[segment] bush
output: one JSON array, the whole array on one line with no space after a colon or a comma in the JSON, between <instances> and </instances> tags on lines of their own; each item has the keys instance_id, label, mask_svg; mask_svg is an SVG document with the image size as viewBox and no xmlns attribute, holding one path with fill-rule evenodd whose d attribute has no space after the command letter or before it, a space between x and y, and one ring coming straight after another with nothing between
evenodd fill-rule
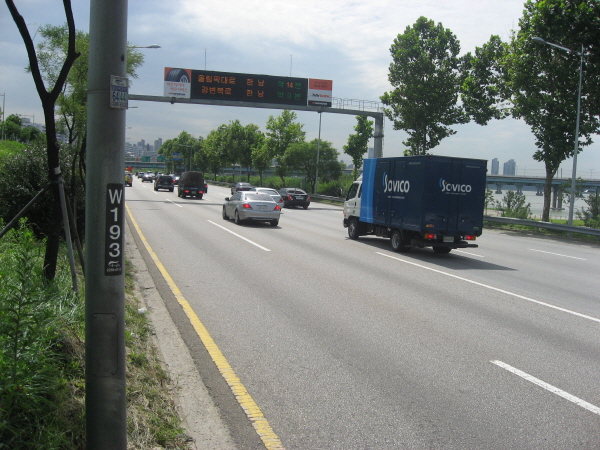
<instances>
[{"instance_id":1,"label":"bush","mask_svg":"<svg viewBox=\"0 0 600 450\"><path fill-rule=\"evenodd\" d=\"M584 225L587 227L600 229L600 194L597 192L589 195L585 200L586 204L588 205L587 208L583 208L579 211L576 211L576 214L579 219L584 221Z\"/></svg>"},{"instance_id":2,"label":"bush","mask_svg":"<svg viewBox=\"0 0 600 450\"><path fill-rule=\"evenodd\" d=\"M70 288L69 270L60 271L50 284L44 285L42 276L44 244L36 241L32 232L22 220L20 228L11 230L0 242L0 449L81 448L84 427L72 427L83 420L72 421L72 416L81 418L83 414L83 390L74 391L66 379L83 378L83 364L73 364L68 356L74 352L83 353L83 345L72 330L80 329L83 322L83 303ZM63 268L68 266L64 260Z\"/></svg>"},{"instance_id":3,"label":"bush","mask_svg":"<svg viewBox=\"0 0 600 450\"><path fill-rule=\"evenodd\" d=\"M531 217L531 204L529 203L525 204L526 198L524 194L512 191L508 191L501 201L496 202L496 209L501 211L501 217L510 217L522 219L527 219Z\"/></svg>"},{"instance_id":4,"label":"bush","mask_svg":"<svg viewBox=\"0 0 600 450\"><path fill-rule=\"evenodd\" d=\"M0 171L3 175L0 179L0 218L7 222L13 219L33 198L40 191L48 184L48 177L47 158L44 146L40 144L30 144L17 146L1 141L2 145L0 151ZM65 190L71 202L76 201L77 209L73 208L77 223L79 236L83 236L85 193L84 195L83 183L79 178L72 180L70 167L73 160L75 150L67 146L60 152L61 167ZM54 200L52 192L48 191L33 203L25 216L38 237L47 234L47 229L51 214L51 206Z\"/></svg>"}]
</instances>

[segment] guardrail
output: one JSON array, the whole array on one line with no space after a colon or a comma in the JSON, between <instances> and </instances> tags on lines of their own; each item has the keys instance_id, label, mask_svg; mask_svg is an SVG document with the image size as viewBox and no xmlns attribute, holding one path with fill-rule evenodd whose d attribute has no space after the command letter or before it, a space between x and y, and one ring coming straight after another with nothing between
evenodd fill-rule
<instances>
[{"instance_id":1,"label":"guardrail","mask_svg":"<svg viewBox=\"0 0 600 450\"><path fill-rule=\"evenodd\" d=\"M500 217L484 215L484 221L506 224L525 226L530 226L539 229L545 229L570 233L590 235L600 238L600 229L591 228L546 222L525 219L521 219L506 217ZM311 199L322 200L342 203L346 200L343 198L330 196L316 195L310 194Z\"/></svg>"}]
</instances>

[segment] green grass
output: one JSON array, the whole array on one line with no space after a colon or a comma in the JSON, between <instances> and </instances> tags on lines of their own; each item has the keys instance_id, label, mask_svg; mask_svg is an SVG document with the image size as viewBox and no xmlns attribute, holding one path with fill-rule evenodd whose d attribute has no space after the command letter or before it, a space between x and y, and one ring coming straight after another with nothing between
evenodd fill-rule
<instances>
[{"instance_id":1,"label":"green grass","mask_svg":"<svg viewBox=\"0 0 600 450\"><path fill-rule=\"evenodd\" d=\"M61 253L57 275L52 283L44 284L42 274L44 243L37 240L23 221L19 228L11 231L0 240L0 449L85 449L84 293L75 294L72 289L69 266L65 250ZM146 315L137 313L141 306L134 294L134 274L132 265L126 262L125 291L127 372L126 370L128 449L146 449L160 447L170 449L190 449L191 444L184 434L172 395L171 380L161 364L157 349L154 344L152 327Z\"/></svg>"}]
</instances>

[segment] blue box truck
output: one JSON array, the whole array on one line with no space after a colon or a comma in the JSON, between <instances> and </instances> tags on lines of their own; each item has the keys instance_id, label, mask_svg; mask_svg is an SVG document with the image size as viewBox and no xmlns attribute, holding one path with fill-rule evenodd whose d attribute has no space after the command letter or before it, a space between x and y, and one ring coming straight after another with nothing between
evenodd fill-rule
<instances>
[{"instance_id":1,"label":"blue box truck","mask_svg":"<svg viewBox=\"0 0 600 450\"><path fill-rule=\"evenodd\" d=\"M365 234L389 238L394 251L407 251L413 247L431 247L436 253L448 253L453 249L478 246L472 242L482 233L486 185L487 160L429 155L418 156L365 159L362 176L352 184L345 201L343 225L348 228L349 239L357 239Z\"/></svg>"}]
</instances>

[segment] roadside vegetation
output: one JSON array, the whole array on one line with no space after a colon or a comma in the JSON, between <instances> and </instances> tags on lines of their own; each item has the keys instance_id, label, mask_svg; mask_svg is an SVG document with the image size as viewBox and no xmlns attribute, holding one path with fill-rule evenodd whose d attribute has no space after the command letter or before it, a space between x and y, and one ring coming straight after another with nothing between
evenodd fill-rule
<instances>
[{"instance_id":1,"label":"roadside vegetation","mask_svg":"<svg viewBox=\"0 0 600 450\"><path fill-rule=\"evenodd\" d=\"M43 272L44 250L45 243L37 238L27 222L23 219L18 227L11 230L0 241L0 449L85 449L84 300L84 292L74 293L65 249L61 248L57 273L52 282L44 281ZM132 268L127 264L126 289L127 411L128 449L164 448L169 449L189 449L191 444L183 431L172 396L173 388L168 375L162 367L157 350L152 341L152 328L146 316L137 312L142 307L132 293L133 281Z\"/></svg>"}]
</instances>

